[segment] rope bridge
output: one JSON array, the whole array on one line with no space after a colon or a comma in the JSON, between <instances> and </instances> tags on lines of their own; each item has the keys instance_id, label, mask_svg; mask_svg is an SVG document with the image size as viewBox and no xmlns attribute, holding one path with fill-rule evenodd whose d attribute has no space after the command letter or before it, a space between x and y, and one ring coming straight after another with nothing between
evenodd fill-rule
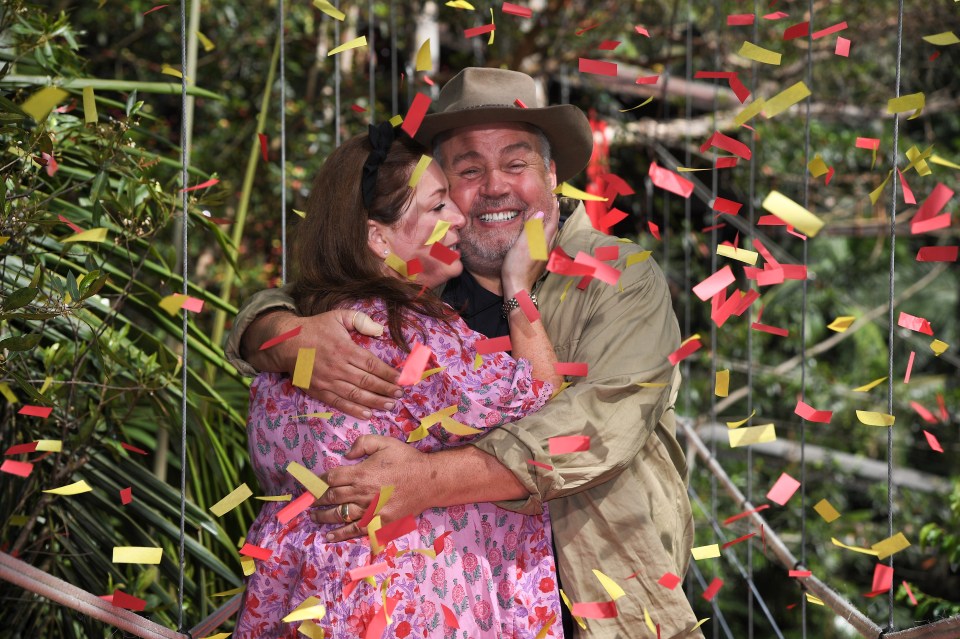
<instances>
[{"instance_id":1,"label":"rope bridge","mask_svg":"<svg viewBox=\"0 0 960 639\"><path fill-rule=\"evenodd\" d=\"M718 491L722 489L744 514L741 522L762 533L744 542L744 561L739 560L737 546L724 547L722 555L747 587L748 636L753 637L756 611L764 618L762 636L784 636L774 612L754 580L754 553L759 551L788 571L806 569L808 540L805 519L800 519L799 557L793 553L778 531L765 520L755 501L754 449L746 447L746 485L743 493L721 465L716 435L705 444L700 435L713 427L726 431L716 416L727 406L712 395L709 415L696 425L689 419L679 419L679 433L688 446L688 459L692 469L702 468L710 472L710 493L708 501L691 488L690 497L717 543L731 542L718 513ZM0 577L28 591L139 637L167 639L208 636L235 614L241 597L237 595L188 632L184 625L185 514L186 510L188 357L187 310L182 311L181 456L177 602L179 631L171 630L55 578L7 554L0 552ZM894 588L887 589L887 621L879 625L817 576L811 574L795 581L801 590L817 599L863 636L871 639L954 638L960 636L960 615L904 630L894 629ZM898 224L898 180L892 178L889 211L889 296L876 315L887 314L888 331L887 414L894 415L894 358L896 245ZM802 242L802 258L797 260L757 227L756 212L758 161L749 165L749 189L743 216L725 218L745 236L762 239L782 263L809 267L807 241ZM279 37L279 109L282 254L281 279L287 280L286 83L284 37ZM692 120L693 59L695 14L692 0L686 0L684 110L687 121ZM800 401L807 399L808 361L820 346L807 350L807 277L802 279L800 353L792 367L799 363L801 379ZM892 428L888 428L886 446L887 528L890 538L894 535L895 470ZM396 6L393 0L389 4L389 17L392 111L397 114L400 98L398 83ZM673 171L692 166L695 143L686 130L682 164L662 143L650 143L661 165ZM809 209L811 150L811 99L805 99L802 208ZM682 275L670 270L669 237L663 237L663 268L688 291L693 277L693 242L685 241ZM708 186L688 172L695 198L711 209L720 196L720 173L714 161ZM753 415L754 397L755 348L753 331L746 331L747 383L739 397L745 396L748 414ZM807 512L807 434L805 417L799 423L800 511ZM810 0L807 9L806 87L814 92L813 66L815 7ZM716 567L692 561L687 586L689 597L708 588L707 569L717 573ZM189 224L180 224L180 266L185 296L190 278ZM339 144L343 126L340 118L341 90L340 64L333 64L334 101L333 138ZM737 637L715 599L711 599L714 636ZM898 5L895 98L900 98L903 2ZM369 55L369 119L374 121L377 92L374 77L378 57ZM185 73L181 85L181 139L188 140L188 81ZM694 312L688 294L682 295L682 324L685 337L693 333ZM720 344L715 321L708 327L714 351L710 359L710 375L717 378ZM180 2L180 17L183 69L188 69L186 0ZM675 206L669 193L663 191L661 229L667 234ZM893 114L892 171L899 172L899 117ZM190 146L181 144L182 184L189 184ZM717 272L718 228L710 232L711 272ZM373 50L376 19L373 0L368 0L369 47ZM683 201L684 229L692 233L693 197ZM801 633L807 637L808 597L799 597ZM713 32L718 33L724 27L720 1L713 0ZM719 90L713 93L711 130L719 130ZM755 0L752 41L759 42L759 17L765 8ZM763 76L755 60L750 67L751 87L757 87ZM282 0L277 4L277 28L282 34L286 9ZM722 68L720 40L713 43L716 69ZM686 380L696 376L689 359L682 363ZM662 77L661 91L666 95L672 81L668 72ZM757 136L750 135L749 147L753 157L758 153ZM748 308L746 321L759 323L761 315ZM682 401L689 416L691 403L688 384ZM184 189L180 206L184 214L189 208L188 194ZM336 42L340 42L340 22L333 21ZM648 189L648 209L653 217L652 189ZM679 16L679 2L674 2L674 19ZM893 569L893 554L885 564Z\"/></svg>"}]
</instances>

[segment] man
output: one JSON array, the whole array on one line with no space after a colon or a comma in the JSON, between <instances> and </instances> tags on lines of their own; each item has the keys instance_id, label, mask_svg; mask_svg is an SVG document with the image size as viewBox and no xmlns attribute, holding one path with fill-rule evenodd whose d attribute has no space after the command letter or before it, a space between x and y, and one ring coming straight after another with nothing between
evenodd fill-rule
<instances>
[{"instance_id":1,"label":"man","mask_svg":"<svg viewBox=\"0 0 960 639\"><path fill-rule=\"evenodd\" d=\"M557 184L574 176L586 165L592 150L592 134L584 113L571 105L540 107L533 80L524 74L498 69L467 68L448 82L439 95L438 113L427 116L417 134L420 141L435 142L435 156L450 180L450 195L468 219L459 236L465 274L447 284L442 295L474 329L493 337L507 333L503 312L518 302L501 298L500 270L504 256L529 219L542 210L548 215L569 214L555 241L568 255L591 254L600 246L620 249L613 266L622 272L616 285L549 273L529 286L561 362L586 362L589 372L553 398L540 412L493 430L472 445L425 455L398 440L371 436L359 438L346 457L367 459L357 465L332 469L326 477L331 487L320 504L347 506L318 511L314 518L324 523L348 523L330 536L340 540L362 534L355 522L381 485L397 487L381 514L386 522L430 508L491 500L515 512L533 512L548 500L561 586L572 603L605 602L612 599L592 571L597 570L617 581L627 593L616 601L617 617L588 620L579 637L636 637L648 613L664 636L702 636L683 592L657 584L664 573L685 574L692 542L692 518L684 481L686 471L683 454L675 438L674 406L680 375L666 357L679 346L679 331L664 277L652 259L638 259L639 248L594 230L581 204L551 195ZM276 291L260 293L239 315L227 349L240 370L254 372L237 354L241 353L260 370L292 371L298 347L317 347L311 393L355 417L390 408L398 373L355 346L346 330L363 327L364 318L339 310L313 318L296 317L290 299ZM550 437L589 435L589 450L550 456ZM257 351L262 342L302 324L300 335L266 351Z\"/></svg>"}]
</instances>

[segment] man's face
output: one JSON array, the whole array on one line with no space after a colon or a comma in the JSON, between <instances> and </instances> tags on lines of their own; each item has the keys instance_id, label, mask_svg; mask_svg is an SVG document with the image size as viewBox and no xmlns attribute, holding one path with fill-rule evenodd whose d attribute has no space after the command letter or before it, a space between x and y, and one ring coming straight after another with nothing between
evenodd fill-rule
<instances>
[{"instance_id":1,"label":"man's face","mask_svg":"<svg viewBox=\"0 0 960 639\"><path fill-rule=\"evenodd\" d=\"M556 196L551 193L556 186L555 164L551 161L549 171L545 168L541 153L539 137L521 123L501 123L469 126L457 129L443 142L440 149L445 171L450 183L450 196L466 217L466 222L460 233L460 248L462 260L467 269L476 275L499 276L504 257L523 229L524 222L539 211L550 213L557 205Z\"/></svg>"}]
</instances>

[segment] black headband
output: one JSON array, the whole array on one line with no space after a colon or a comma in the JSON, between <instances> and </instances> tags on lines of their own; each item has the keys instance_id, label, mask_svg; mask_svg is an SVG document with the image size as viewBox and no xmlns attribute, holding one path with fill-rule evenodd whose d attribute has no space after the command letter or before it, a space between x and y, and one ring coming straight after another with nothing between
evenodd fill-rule
<instances>
[{"instance_id":1,"label":"black headband","mask_svg":"<svg viewBox=\"0 0 960 639\"><path fill-rule=\"evenodd\" d=\"M369 131L368 136L372 149L363 167L361 187L364 206L369 210L372 205L375 193L378 174L380 167L386 159L392 144L396 137L395 129L389 121L376 125L369 125Z\"/></svg>"}]
</instances>

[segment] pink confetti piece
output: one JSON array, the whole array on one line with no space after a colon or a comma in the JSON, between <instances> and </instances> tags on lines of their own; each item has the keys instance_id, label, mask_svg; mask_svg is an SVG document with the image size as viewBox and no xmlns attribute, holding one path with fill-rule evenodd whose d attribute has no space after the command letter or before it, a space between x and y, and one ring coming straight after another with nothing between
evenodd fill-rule
<instances>
[{"instance_id":1,"label":"pink confetti piece","mask_svg":"<svg viewBox=\"0 0 960 639\"><path fill-rule=\"evenodd\" d=\"M181 308L190 312L198 313L203 311L204 300L199 299L194 297L187 296L182 304Z\"/></svg>"},{"instance_id":2,"label":"pink confetti piece","mask_svg":"<svg viewBox=\"0 0 960 639\"><path fill-rule=\"evenodd\" d=\"M916 214L911 221L911 231L916 224L932 219L937 216L954 194L954 191L941 183L938 183L930 194L919 207Z\"/></svg>"},{"instance_id":3,"label":"pink confetti piece","mask_svg":"<svg viewBox=\"0 0 960 639\"><path fill-rule=\"evenodd\" d=\"M562 436L552 437L548 439L548 451L551 456L578 452L589 451L590 447L590 436L582 435L574 435L572 436Z\"/></svg>"},{"instance_id":4,"label":"pink confetti piece","mask_svg":"<svg viewBox=\"0 0 960 639\"><path fill-rule=\"evenodd\" d=\"M619 246L613 245L615 246L603 246L597 247L594 253L594 257L598 260L603 261L616 261L619 257Z\"/></svg>"},{"instance_id":5,"label":"pink confetti piece","mask_svg":"<svg viewBox=\"0 0 960 639\"><path fill-rule=\"evenodd\" d=\"M386 524L375 532L378 544L384 546L394 539L414 531L417 529L417 524L412 515L408 515L400 519Z\"/></svg>"},{"instance_id":6,"label":"pink confetti piece","mask_svg":"<svg viewBox=\"0 0 960 639\"><path fill-rule=\"evenodd\" d=\"M420 381L421 377L432 352L430 348L418 342L413 345L410 353L407 357L402 369L401 374L397 382L398 385L405 386L413 385Z\"/></svg>"},{"instance_id":7,"label":"pink confetti piece","mask_svg":"<svg viewBox=\"0 0 960 639\"><path fill-rule=\"evenodd\" d=\"M539 320L540 316L538 309L531 299L528 292L525 290L521 290L515 297L521 309L531 324Z\"/></svg>"},{"instance_id":8,"label":"pink confetti piece","mask_svg":"<svg viewBox=\"0 0 960 639\"><path fill-rule=\"evenodd\" d=\"M662 240L660 232L659 227L656 223L651 221L648 221L648 229L653 237L658 240Z\"/></svg>"},{"instance_id":9,"label":"pink confetti piece","mask_svg":"<svg viewBox=\"0 0 960 639\"><path fill-rule=\"evenodd\" d=\"M711 582L703 593L702 598L707 601L712 601L722 587L724 582L721 578L715 577Z\"/></svg>"},{"instance_id":10,"label":"pink confetti piece","mask_svg":"<svg viewBox=\"0 0 960 639\"><path fill-rule=\"evenodd\" d=\"M750 148L745 144L716 130L711 136L700 148L701 153L705 153L710 147L716 147L734 154L746 160L750 159L752 154Z\"/></svg>"},{"instance_id":11,"label":"pink confetti piece","mask_svg":"<svg viewBox=\"0 0 960 639\"><path fill-rule=\"evenodd\" d=\"M532 18L532 10L529 8L507 2L503 2L501 11L505 14L511 15L524 18Z\"/></svg>"},{"instance_id":12,"label":"pink confetti piece","mask_svg":"<svg viewBox=\"0 0 960 639\"><path fill-rule=\"evenodd\" d=\"M163 5L159 5L155 6L148 10L142 13L143 17L149 14L162 9L170 5L166 4L161 4Z\"/></svg>"},{"instance_id":13,"label":"pink confetti piece","mask_svg":"<svg viewBox=\"0 0 960 639\"><path fill-rule=\"evenodd\" d=\"M577 255L573 262L590 268L592 276L609 285L615 285L620 279L621 271L605 263L593 256L581 251Z\"/></svg>"},{"instance_id":14,"label":"pink confetti piece","mask_svg":"<svg viewBox=\"0 0 960 639\"><path fill-rule=\"evenodd\" d=\"M702 348L702 342L698 339L692 339L680 347L675 351L668 355L668 361L674 366L688 357L693 353Z\"/></svg>"},{"instance_id":15,"label":"pink confetti piece","mask_svg":"<svg viewBox=\"0 0 960 639\"><path fill-rule=\"evenodd\" d=\"M727 288L730 284L734 283L736 279L730 266L726 265L714 273L692 288L692 292L702 301L706 301Z\"/></svg>"},{"instance_id":16,"label":"pink confetti piece","mask_svg":"<svg viewBox=\"0 0 960 639\"><path fill-rule=\"evenodd\" d=\"M668 191L685 198L689 198L693 190L694 186L692 182L684 178L678 174L659 166L656 162L652 162L648 173L654 185Z\"/></svg>"},{"instance_id":17,"label":"pink confetti piece","mask_svg":"<svg viewBox=\"0 0 960 639\"><path fill-rule=\"evenodd\" d=\"M804 578L812 576L812 571L806 570L788 570L788 576L792 578Z\"/></svg>"},{"instance_id":18,"label":"pink confetti piece","mask_svg":"<svg viewBox=\"0 0 960 639\"><path fill-rule=\"evenodd\" d=\"M934 424L938 422L932 412L927 409L922 405L915 401L911 401L910 405L918 414L922 419L928 423Z\"/></svg>"},{"instance_id":19,"label":"pink confetti piece","mask_svg":"<svg viewBox=\"0 0 960 639\"><path fill-rule=\"evenodd\" d=\"M832 411L820 410L815 409L801 400L798 400L797 405L795 409L795 413L804 419L808 421L819 423L829 423L832 418Z\"/></svg>"},{"instance_id":20,"label":"pink confetti piece","mask_svg":"<svg viewBox=\"0 0 960 639\"><path fill-rule=\"evenodd\" d=\"M785 18L790 16L786 13L781 11L770 13L763 16L764 20L774 21Z\"/></svg>"},{"instance_id":21,"label":"pink confetti piece","mask_svg":"<svg viewBox=\"0 0 960 639\"><path fill-rule=\"evenodd\" d=\"M588 59L584 58L579 58L579 72L599 75L617 77L617 64L612 62Z\"/></svg>"},{"instance_id":22,"label":"pink confetti piece","mask_svg":"<svg viewBox=\"0 0 960 639\"><path fill-rule=\"evenodd\" d=\"M308 491L303 493L296 498L292 500L277 512L276 517L281 524L286 525L295 517L311 507L315 501L315 496Z\"/></svg>"},{"instance_id":23,"label":"pink confetti piece","mask_svg":"<svg viewBox=\"0 0 960 639\"><path fill-rule=\"evenodd\" d=\"M901 312L898 318L898 326L920 333L932 336L934 335L932 328L928 320L902 312Z\"/></svg>"},{"instance_id":24,"label":"pink confetti piece","mask_svg":"<svg viewBox=\"0 0 960 639\"><path fill-rule=\"evenodd\" d=\"M657 583L669 590L675 589L681 582L681 578L677 575L670 572L665 572L660 578Z\"/></svg>"},{"instance_id":25,"label":"pink confetti piece","mask_svg":"<svg viewBox=\"0 0 960 639\"><path fill-rule=\"evenodd\" d=\"M428 110L431 103L431 98L422 93L417 93L414 98L404 118L401 128L406 133L412 138L414 138Z\"/></svg>"},{"instance_id":26,"label":"pink confetti piece","mask_svg":"<svg viewBox=\"0 0 960 639\"><path fill-rule=\"evenodd\" d=\"M649 38L651 36L650 35L647 29L642 26L638 25L637 24L634 28L637 33L644 36Z\"/></svg>"},{"instance_id":27,"label":"pink confetti piece","mask_svg":"<svg viewBox=\"0 0 960 639\"><path fill-rule=\"evenodd\" d=\"M79 233L83 232L83 229L71 221L63 215L58 215L59 220L70 227L75 233Z\"/></svg>"},{"instance_id":28,"label":"pink confetti piece","mask_svg":"<svg viewBox=\"0 0 960 639\"><path fill-rule=\"evenodd\" d=\"M904 385L909 383L916 354L915 351L911 351L909 356L904 378Z\"/></svg>"},{"instance_id":29,"label":"pink confetti piece","mask_svg":"<svg viewBox=\"0 0 960 639\"><path fill-rule=\"evenodd\" d=\"M756 16L752 13L748 14L731 14L727 16L726 22L727 26L746 26L754 24Z\"/></svg>"},{"instance_id":30,"label":"pink confetti piece","mask_svg":"<svg viewBox=\"0 0 960 639\"><path fill-rule=\"evenodd\" d=\"M122 505L127 505L133 502L133 498L132 491L132 487L127 487L119 490L120 501Z\"/></svg>"},{"instance_id":31,"label":"pink confetti piece","mask_svg":"<svg viewBox=\"0 0 960 639\"><path fill-rule=\"evenodd\" d=\"M840 31L847 29L848 26L846 22L844 21L821 30L817 31L812 34L811 39L815 40Z\"/></svg>"},{"instance_id":32,"label":"pink confetti piece","mask_svg":"<svg viewBox=\"0 0 960 639\"><path fill-rule=\"evenodd\" d=\"M855 143L856 148L866 149L875 151L879 149L880 144L880 140L876 138L857 137Z\"/></svg>"},{"instance_id":33,"label":"pink confetti piece","mask_svg":"<svg viewBox=\"0 0 960 639\"><path fill-rule=\"evenodd\" d=\"M526 104L519 98L514 99L514 103L518 108L522 108L523 109L528 108Z\"/></svg>"},{"instance_id":34,"label":"pink confetti piece","mask_svg":"<svg viewBox=\"0 0 960 639\"><path fill-rule=\"evenodd\" d=\"M54 156L50 155L45 152L41 152L41 157L44 162L46 172L49 177L53 177L59 169L59 166Z\"/></svg>"},{"instance_id":35,"label":"pink confetti piece","mask_svg":"<svg viewBox=\"0 0 960 639\"><path fill-rule=\"evenodd\" d=\"M481 355L485 355L496 352L510 351L512 347L511 341L509 335L498 337L479 340L475 343L476 352Z\"/></svg>"},{"instance_id":36,"label":"pink confetti piece","mask_svg":"<svg viewBox=\"0 0 960 639\"><path fill-rule=\"evenodd\" d=\"M835 55L843 57L849 57L850 48L851 42L849 39L839 36L838 36L835 49Z\"/></svg>"},{"instance_id":37,"label":"pink confetti piece","mask_svg":"<svg viewBox=\"0 0 960 639\"><path fill-rule=\"evenodd\" d=\"M914 606L919 605L914 595L911 590L909 585L905 579L902 583L911 601Z\"/></svg>"},{"instance_id":38,"label":"pink confetti piece","mask_svg":"<svg viewBox=\"0 0 960 639\"><path fill-rule=\"evenodd\" d=\"M582 377L586 377L588 374L588 364L579 362L558 362L554 365L556 373L563 376Z\"/></svg>"},{"instance_id":39,"label":"pink confetti piece","mask_svg":"<svg viewBox=\"0 0 960 639\"><path fill-rule=\"evenodd\" d=\"M33 464L29 462L24 462L12 460L4 460L0 468L0 472L16 475L24 478L29 476L33 469Z\"/></svg>"},{"instance_id":40,"label":"pink confetti piece","mask_svg":"<svg viewBox=\"0 0 960 639\"><path fill-rule=\"evenodd\" d=\"M877 593L881 593L889 591L892 587L894 570L892 567L879 563L875 565L872 586L872 592Z\"/></svg>"},{"instance_id":41,"label":"pink confetti piece","mask_svg":"<svg viewBox=\"0 0 960 639\"><path fill-rule=\"evenodd\" d=\"M930 448L936 452L943 453L944 451L936 436L932 433L926 430L923 430L924 435Z\"/></svg>"},{"instance_id":42,"label":"pink confetti piece","mask_svg":"<svg viewBox=\"0 0 960 639\"><path fill-rule=\"evenodd\" d=\"M612 618L616 617L618 613L615 602L612 601L608 602L582 602L574 603L571 607L571 612L573 616L582 618L599 619Z\"/></svg>"},{"instance_id":43,"label":"pink confetti piece","mask_svg":"<svg viewBox=\"0 0 960 639\"><path fill-rule=\"evenodd\" d=\"M641 76L636 79L635 83L641 85L648 85L657 84L660 78L659 74L655 75L647 76Z\"/></svg>"},{"instance_id":44,"label":"pink confetti piece","mask_svg":"<svg viewBox=\"0 0 960 639\"><path fill-rule=\"evenodd\" d=\"M489 24L478 27L471 28L464 30L464 38L470 38L492 32L495 30L495 24Z\"/></svg>"},{"instance_id":45,"label":"pink confetti piece","mask_svg":"<svg viewBox=\"0 0 960 639\"><path fill-rule=\"evenodd\" d=\"M780 477L767 494L768 499L782 506L789 500L800 486L800 482L786 473L782 473Z\"/></svg>"},{"instance_id":46,"label":"pink confetti piece","mask_svg":"<svg viewBox=\"0 0 960 639\"><path fill-rule=\"evenodd\" d=\"M374 564L370 564L352 569L348 571L348 577L350 581L354 581L379 574L389 569L389 565L386 561Z\"/></svg>"},{"instance_id":47,"label":"pink confetti piece","mask_svg":"<svg viewBox=\"0 0 960 639\"><path fill-rule=\"evenodd\" d=\"M264 561L270 559L273 553L273 551L267 548L263 548L246 542L239 551L239 554L245 556Z\"/></svg>"},{"instance_id":48,"label":"pink confetti piece","mask_svg":"<svg viewBox=\"0 0 960 639\"><path fill-rule=\"evenodd\" d=\"M902 186L904 202L908 204L916 204L916 200L914 195L906 180L906 179L901 170L897 168L898 175Z\"/></svg>"},{"instance_id":49,"label":"pink confetti piece","mask_svg":"<svg viewBox=\"0 0 960 639\"><path fill-rule=\"evenodd\" d=\"M459 626L456 615L445 605L441 603L441 607L443 612L445 625L450 628L459 629Z\"/></svg>"},{"instance_id":50,"label":"pink confetti piece","mask_svg":"<svg viewBox=\"0 0 960 639\"><path fill-rule=\"evenodd\" d=\"M30 405L25 405L19 410L17 414L28 416L31 416L43 418L48 418L52 412L53 408L51 407L46 407Z\"/></svg>"},{"instance_id":51,"label":"pink confetti piece","mask_svg":"<svg viewBox=\"0 0 960 639\"><path fill-rule=\"evenodd\" d=\"M783 337L787 337L789 334L789 330L757 322L753 322L751 325L751 329Z\"/></svg>"},{"instance_id":52,"label":"pink confetti piece","mask_svg":"<svg viewBox=\"0 0 960 639\"><path fill-rule=\"evenodd\" d=\"M526 460L526 462L531 465L548 470L548 471L553 470L553 466L531 459Z\"/></svg>"},{"instance_id":53,"label":"pink confetti piece","mask_svg":"<svg viewBox=\"0 0 960 639\"><path fill-rule=\"evenodd\" d=\"M292 329L266 341L260 346L258 350L261 351L268 349L285 341L293 338L299 335L302 329L302 326L298 326Z\"/></svg>"}]
</instances>

